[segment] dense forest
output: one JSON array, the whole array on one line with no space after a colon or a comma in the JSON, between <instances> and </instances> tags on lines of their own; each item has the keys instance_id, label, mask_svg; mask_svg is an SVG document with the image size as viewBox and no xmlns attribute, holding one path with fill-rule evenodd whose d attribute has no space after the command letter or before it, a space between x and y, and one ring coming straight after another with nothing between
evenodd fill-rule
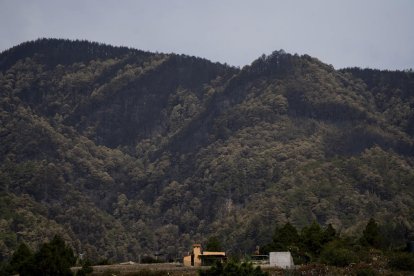
<instances>
[{"instance_id":1,"label":"dense forest","mask_svg":"<svg viewBox=\"0 0 414 276\"><path fill-rule=\"evenodd\" d=\"M355 68L337 70L313 57L288 54L281 50L262 56L244 68L237 68L186 55L153 53L83 41L40 39L19 45L0 53L0 261L9 260L22 241L34 251L58 234L67 242L76 254L84 253L92 260L138 260L145 256L161 255L168 259L180 258L190 250L193 242L205 242L212 236L218 237L228 253L250 253L259 245L271 244L273 230L289 223L299 230L315 222L323 226L332 225L340 236L359 235L372 217L383 226L384 235L390 237L387 247L398 248L414 237L414 74L410 71L384 71Z\"/></svg>"}]
</instances>

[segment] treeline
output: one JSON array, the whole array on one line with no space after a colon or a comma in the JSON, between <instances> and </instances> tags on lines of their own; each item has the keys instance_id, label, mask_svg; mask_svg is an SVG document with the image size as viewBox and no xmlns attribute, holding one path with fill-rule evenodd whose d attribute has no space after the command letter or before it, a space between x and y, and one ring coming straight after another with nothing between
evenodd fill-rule
<instances>
[{"instance_id":1,"label":"treeline","mask_svg":"<svg viewBox=\"0 0 414 276\"><path fill-rule=\"evenodd\" d=\"M72 248L65 244L65 241L60 236L56 236L49 242L43 243L35 253L25 243L21 243L17 249L13 254L9 262L7 263L2 263L0 267L0 275L13 275L18 274L22 276L29 275L74 275L70 268L77 263L83 267L75 274L79 276L90 274L93 270L88 260L79 259L74 254Z\"/></svg>"},{"instance_id":2,"label":"treeline","mask_svg":"<svg viewBox=\"0 0 414 276\"><path fill-rule=\"evenodd\" d=\"M39 39L22 43L5 51L0 54L0 71L4 71L8 69L19 60L27 58L33 58L40 63L53 67L59 64L64 65L68 65L77 62L87 62L98 59L120 58L126 55L135 55L150 56L150 53L126 47L118 47L96 42L92 42L84 40L54 39L39 38Z\"/></svg>"},{"instance_id":3,"label":"treeline","mask_svg":"<svg viewBox=\"0 0 414 276\"><path fill-rule=\"evenodd\" d=\"M322 224L331 223L343 233L359 233L365 226L364 219L371 216L389 224L388 229L413 230L414 180L413 139L406 127L410 125L414 97L410 96L412 73L394 74L392 82L385 77L372 85L352 72L338 71L308 56L289 55L279 50L240 70L198 58L171 54L157 54L79 41L41 39L17 46L0 54L0 222L0 259L8 260L21 241L34 248L57 233L66 239L75 251L99 259L103 258L114 261L137 260L144 255L163 254L166 259L180 258L190 248L193 241L202 241L212 233L224 237L223 244L226 249L247 252L257 245L271 243L268 234L278 225L290 222L300 230L315 221Z\"/></svg>"},{"instance_id":4,"label":"treeline","mask_svg":"<svg viewBox=\"0 0 414 276\"><path fill-rule=\"evenodd\" d=\"M232 270L236 270L245 275L254 275L259 272L253 270L248 264L255 257L262 257L270 252L284 252L289 251L292 255L295 265L300 266L293 269L306 271L319 265L326 266L338 267L337 273L341 272L343 267L349 267L353 272L372 273L367 275L377 275L381 270L414 271L414 247L413 234L405 231L398 227L390 229L389 225L377 223L372 217L359 235L339 234L331 224L322 226L315 221L299 230L289 222L274 228L271 238L271 242L258 247L252 255L240 254L240 248L227 252L229 256L229 264L218 264L206 272L200 272L200 275L225 275ZM210 236L204 244L206 251L227 251L222 242L226 237ZM217 274L219 270L222 274Z\"/></svg>"},{"instance_id":5,"label":"treeline","mask_svg":"<svg viewBox=\"0 0 414 276\"><path fill-rule=\"evenodd\" d=\"M263 246L260 253L266 254L276 251L287 251L291 252L295 264L319 263L334 266L344 267L354 263L375 263L372 268L379 269L377 266L385 265L390 269L414 271L414 254L412 246L413 238L412 233L398 233L398 229L386 229L385 225L381 225L371 218L366 225L360 236L339 235L335 229L329 224L323 228L316 222L304 227L299 231L289 222L282 226L275 228L272 237L272 242ZM397 246L395 242L396 236L406 242L399 242Z\"/></svg>"},{"instance_id":6,"label":"treeline","mask_svg":"<svg viewBox=\"0 0 414 276\"><path fill-rule=\"evenodd\" d=\"M315 221L299 230L289 222L283 225L275 227L272 236L271 242L260 247L260 252L256 251L250 256L241 256L235 252L229 253L229 261L225 263L219 263L205 271L200 271L198 275L235 275L230 273L237 271L238 275L268 275L258 267L254 268L251 264L251 258L257 254L266 255L270 252L284 252L289 251L292 255L295 266L292 270L305 274L313 273L322 274L330 273L336 275L377 275L394 271L414 272L414 245L412 233L398 233L398 229L389 230L387 225L379 224L371 217L360 235L340 235L330 223L324 227ZM210 236L205 245L205 250L219 251L224 249L218 236ZM405 242L395 244L397 236Z\"/></svg>"},{"instance_id":7,"label":"treeline","mask_svg":"<svg viewBox=\"0 0 414 276\"><path fill-rule=\"evenodd\" d=\"M404 71L384 71L371 69L351 68L341 69L341 72L350 74L362 80L372 94L377 108L385 117L389 122L397 126L410 135L414 137L414 113L412 109L414 105L414 75L412 69Z\"/></svg>"}]
</instances>

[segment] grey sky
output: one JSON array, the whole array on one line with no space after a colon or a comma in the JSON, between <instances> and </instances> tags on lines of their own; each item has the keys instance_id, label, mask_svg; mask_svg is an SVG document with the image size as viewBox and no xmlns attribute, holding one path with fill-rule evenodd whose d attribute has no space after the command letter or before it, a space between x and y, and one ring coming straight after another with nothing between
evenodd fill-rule
<instances>
[{"instance_id":1,"label":"grey sky","mask_svg":"<svg viewBox=\"0 0 414 276\"><path fill-rule=\"evenodd\" d=\"M32 0L0 0L0 52L25 41L43 37L51 37L77 39L84 39L152 51L181 53L198 56L236 66L249 64L263 53L269 54L274 50L283 49L289 53L308 54L338 68L353 66L387 69L401 69L414 68L414 0L272 0L123 0Z\"/></svg>"}]
</instances>

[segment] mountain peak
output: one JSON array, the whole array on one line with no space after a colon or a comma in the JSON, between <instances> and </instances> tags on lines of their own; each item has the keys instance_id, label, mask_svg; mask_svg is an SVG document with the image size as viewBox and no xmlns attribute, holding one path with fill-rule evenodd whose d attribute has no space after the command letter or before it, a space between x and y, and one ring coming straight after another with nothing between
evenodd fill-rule
<instances>
[{"instance_id":1,"label":"mountain peak","mask_svg":"<svg viewBox=\"0 0 414 276\"><path fill-rule=\"evenodd\" d=\"M4 236L8 237L0 252L2 257L8 257L19 240L34 246L59 232L78 252L88 250L87 255L115 260L138 259L141 254L157 251L171 258L185 254L192 239L202 240L211 235L222 237L225 248L234 252L251 252L257 244L268 244L275 226L289 221L296 227L303 227L316 220L321 224L331 224L344 233L356 233L361 230L361 221L374 216L391 227L404 225L407 231L413 231L414 190L411 184L414 180L414 74L409 72L388 72L356 69L338 70L307 55L288 54L281 50L262 56L241 70L200 58L171 54L159 54L83 41L41 39L16 46L0 54L0 189L0 202ZM401 237L394 238L402 243Z\"/></svg>"},{"instance_id":2,"label":"mountain peak","mask_svg":"<svg viewBox=\"0 0 414 276\"><path fill-rule=\"evenodd\" d=\"M69 64L77 62L87 62L94 59L120 58L127 54L144 55L150 55L150 53L126 47L112 46L106 44L95 42L91 42L84 40L76 40L49 38L39 38L39 39L22 43L7 50L3 51L0 55L0 71L6 70L19 59L30 58L36 57L40 62L44 62L51 66L55 66L58 64Z\"/></svg>"}]
</instances>

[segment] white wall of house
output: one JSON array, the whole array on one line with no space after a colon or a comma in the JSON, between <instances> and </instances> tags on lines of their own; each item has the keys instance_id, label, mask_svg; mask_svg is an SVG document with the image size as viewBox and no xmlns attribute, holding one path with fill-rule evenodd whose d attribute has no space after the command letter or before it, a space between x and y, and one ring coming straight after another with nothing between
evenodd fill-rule
<instances>
[{"instance_id":1,"label":"white wall of house","mask_svg":"<svg viewBox=\"0 0 414 276\"><path fill-rule=\"evenodd\" d=\"M269 260L270 266L275 266L283 268L293 268L294 266L293 258L292 257L290 252L270 252L269 255Z\"/></svg>"}]
</instances>

